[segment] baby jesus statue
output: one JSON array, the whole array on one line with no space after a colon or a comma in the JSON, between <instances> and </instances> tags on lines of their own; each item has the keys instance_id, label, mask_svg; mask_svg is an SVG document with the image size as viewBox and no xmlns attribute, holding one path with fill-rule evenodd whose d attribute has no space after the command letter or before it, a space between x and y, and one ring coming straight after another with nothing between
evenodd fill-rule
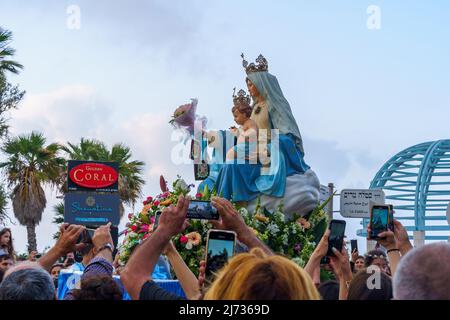
<instances>
[{"instance_id":1,"label":"baby jesus statue","mask_svg":"<svg viewBox=\"0 0 450 320\"><path fill-rule=\"evenodd\" d=\"M226 158L227 162L239 159L243 164L247 159L250 164L257 164L257 154L258 128L256 122L251 119L252 109L250 105L250 98L243 89L239 90L237 97L234 93L233 96L233 104L232 111L235 123L240 126L239 128L233 127L230 128L231 133L237 137L237 144L227 152Z\"/></svg>"}]
</instances>

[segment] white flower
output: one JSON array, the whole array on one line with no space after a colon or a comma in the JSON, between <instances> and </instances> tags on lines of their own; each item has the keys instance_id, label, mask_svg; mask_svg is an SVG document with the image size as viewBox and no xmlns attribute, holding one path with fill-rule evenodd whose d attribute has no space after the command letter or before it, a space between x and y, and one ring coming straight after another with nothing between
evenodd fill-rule
<instances>
[{"instance_id":1,"label":"white flower","mask_svg":"<svg viewBox=\"0 0 450 320\"><path fill-rule=\"evenodd\" d=\"M280 211L276 211L274 214L274 215L276 218L277 219L284 221L285 221L285 215Z\"/></svg>"},{"instance_id":2,"label":"white flower","mask_svg":"<svg viewBox=\"0 0 450 320\"><path fill-rule=\"evenodd\" d=\"M304 263L302 259L300 257L296 257L291 260L296 263L298 265L302 267L303 267Z\"/></svg>"},{"instance_id":3,"label":"white flower","mask_svg":"<svg viewBox=\"0 0 450 320\"><path fill-rule=\"evenodd\" d=\"M176 189L184 191L188 191L189 193L190 189L189 186L187 184L184 180L180 178L180 179L177 180L174 187L176 188L174 189Z\"/></svg>"},{"instance_id":4,"label":"white flower","mask_svg":"<svg viewBox=\"0 0 450 320\"><path fill-rule=\"evenodd\" d=\"M267 228L270 233L275 236L277 232L278 233L280 231L279 227L275 224L274 223L270 223Z\"/></svg>"},{"instance_id":5,"label":"white flower","mask_svg":"<svg viewBox=\"0 0 450 320\"><path fill-rule=\"evenodd\" d=\"M188 241L190 242L187 242L186 247L186 249L190 250L194 247L193 246L192 242Z\"/></svg>"},{"instance_id":6,"label":"white flower","mask_svg":"<svg viewBox=\"0 0 450 320\"><path fill-rule=\"evenodd\" d=\"M138 234L134 232L130 232L129 234L128 232L128 237L131 239L135 238L139 235Z\"/></svg>"},{"instance_id":7,"label":"white flower","mask_svg":"<svg viewBox=\"0 0 450 320\"><path fill-rule=\"evenodd\" d=\"M241 208L240 207L239 212L241 215L242 216L245 218L247 218L249 214L248 210L245 208Z\"/></svg>"},{"instance_id":8,"label":"white flower","mask_svg":"<svg viewBox=\"0 0 450 320\"><path fill-rule=\"evenodd\" d=\"M282 239L283 245L287 246L288 244L288 236L287 234L283 234Z\"/></svg>"}]
</instances>

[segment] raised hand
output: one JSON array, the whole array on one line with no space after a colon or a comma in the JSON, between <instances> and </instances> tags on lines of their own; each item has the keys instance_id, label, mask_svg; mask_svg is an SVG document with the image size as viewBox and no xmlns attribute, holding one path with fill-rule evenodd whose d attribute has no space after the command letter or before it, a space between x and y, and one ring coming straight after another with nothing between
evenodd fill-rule
<instances>
[{"instance_id":1,"label":"raised hand","mask_svg":"<svg viewBox=\"0 0 450 320\"><path fill-rule=\"evenodd\" d=\"M171 237L183 231L187 224L186 219L187 211L189 207L189 199L182 196L179 196L177 206L171 205L163 210L159 219L158 230L167 234Z\"/></svg>"}]
</instances>

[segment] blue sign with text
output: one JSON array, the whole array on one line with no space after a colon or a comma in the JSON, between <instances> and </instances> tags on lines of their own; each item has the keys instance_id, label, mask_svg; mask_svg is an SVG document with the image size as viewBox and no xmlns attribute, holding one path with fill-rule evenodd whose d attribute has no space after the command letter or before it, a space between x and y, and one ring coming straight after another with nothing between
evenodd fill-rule
<instances>
[{"instance_id":1,"label":"blue sign with text","mask_svg":"<svg viewBox=\"0 0 450 320\"><path fill-rule=\"evenodd\" d=\"M119 214L120 198L118 193L106 194L101 194L93 192L88 192L72 193L72 192L65 195L64 217L64 221L71 224L94 226L103 225L110 222L116 227L119 223Z\"/></svg>"}]
</instances>

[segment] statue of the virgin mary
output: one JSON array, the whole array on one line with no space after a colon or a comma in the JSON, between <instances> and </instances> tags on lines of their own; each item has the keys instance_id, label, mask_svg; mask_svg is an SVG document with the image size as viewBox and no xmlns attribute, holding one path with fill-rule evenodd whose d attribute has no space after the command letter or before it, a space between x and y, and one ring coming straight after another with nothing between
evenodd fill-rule
<instances>
[{"instance_id":1,"label":"statue of the virgin mary","mask_svg":"<svg viewBox=\"0 0 450 320\"><path fill-rule=\"evenodd\" d=\"M260 196L261 205L270 210L274 210L283 201L285 213L307 214L316 207L319 200L319 191L320 185L317 177L304 160L304 151L302 138L290 106L288 102L284 96L276 77L268 72L268 62L261 54L257 59L255 63L248 64L242 55L244 67L247 75L246 80L247 86L253 101L251 119L256 122L259 131L258 140L259 151L261 155L261 145L267 145L269 164L252 164L226 163L216 167L217 171L216 177L212 177L218 194L222 195L235 201L246 202L250 210L256 205L256 197ZM260 174L255 177L254 173L255 169L260 170ZM252 171L252 175L247 174Z\"/></svg>"}]
</instances>

